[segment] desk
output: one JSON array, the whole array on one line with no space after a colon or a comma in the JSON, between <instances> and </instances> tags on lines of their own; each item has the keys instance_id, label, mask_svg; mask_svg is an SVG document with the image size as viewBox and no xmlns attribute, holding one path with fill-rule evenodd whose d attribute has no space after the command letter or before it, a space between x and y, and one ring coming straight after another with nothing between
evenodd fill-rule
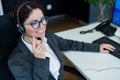
<instances>
[{"instance_id":1,"label":"desk","mask_svg":"<svg viewBox=\"0 0 120 80\"><path fill-rule=\"evenodd\" d=\"M74 51L66 51L68 52L64 52L64 54L68 59L75 67L78 71L80 71L81 75L82 73L84 77L86 77L87 80L120 80L120 59L117 58L109 54L100 53L100 54L96 52L90 52ZM104 36L105 35L100 32L96 31L95 31L92 33L80 34L79 32L83 30L86 30L94 28L95 26L99 24L99 23L96 22L86 26L77 28L64 31L56 33L56 35L60 36L64 38L69 39L80 41L88 42L90 43L95 40L99 38ZM120 38L119 38L115 36L111 37L108 37L111 39L115 41L120 43Z\"/></svg>"}]
</instances>

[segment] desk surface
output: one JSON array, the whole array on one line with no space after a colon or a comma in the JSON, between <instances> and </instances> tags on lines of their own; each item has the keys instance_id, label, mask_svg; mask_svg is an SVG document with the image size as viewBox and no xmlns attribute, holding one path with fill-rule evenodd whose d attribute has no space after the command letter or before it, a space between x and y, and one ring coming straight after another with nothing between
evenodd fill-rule
<instances>
[{"instance_id":1,"label":"desk surface","mask_svg":"<svg viewBox=\"0 0 120 80\"><path fill-rule=\"evenodd\" d=\"M81 73L89 80L119 80L120 78L119 73L120 75L120 59L117 58L109 54L100 53L90 52L74 51L66 51L68 52L64 52L64 54L72 63L76 68ZM64 38L69 39L80 41L88 42L90 43L95 40L99 38L104 36L105 35L100 32L96 31L95 31L92 33L80 34L79 32L83 30L86 30L94 28L95 26L99 24L100 23L95 23L82 27L77 28L64 31L56 33L58 35ZM109 37L113 40L117 42L120 42L120 39L118 37L114 36L113 37Z\"/></svg>"}]
</instances>

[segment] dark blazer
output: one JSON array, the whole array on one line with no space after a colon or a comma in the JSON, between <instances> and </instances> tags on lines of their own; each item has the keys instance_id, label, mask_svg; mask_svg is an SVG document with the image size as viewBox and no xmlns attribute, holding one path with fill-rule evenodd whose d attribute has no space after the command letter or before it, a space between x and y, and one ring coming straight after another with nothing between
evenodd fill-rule
<instances>
[{"instance_id":1,"label":"dark blazer","mask_svg":"<svg viewBox=\"0 0 120 80\"><path fill-rule=\"evenodd\" d=\"M19 39L18 44L11 55L10 56L8 61L8 65L10 69L16 80L55 80L50 71L49 70L49 58L43 59L35 58L33 55L28 49L21 39L20 37L20 41ZM70 40L64 39L60 37L59 37L53 33L51 32L46 31L46 36L48 40L48 43L53 50L55 54L58 58L61 64L61 66L59 72L60 72L59 79L57 80L63 80L62 76L63 66L61 55L61 51L75 50L80 51L89 51L98 52L99 50L99 45L97 44L92 44L86 43Z\"/></svg>"}]
</instances>

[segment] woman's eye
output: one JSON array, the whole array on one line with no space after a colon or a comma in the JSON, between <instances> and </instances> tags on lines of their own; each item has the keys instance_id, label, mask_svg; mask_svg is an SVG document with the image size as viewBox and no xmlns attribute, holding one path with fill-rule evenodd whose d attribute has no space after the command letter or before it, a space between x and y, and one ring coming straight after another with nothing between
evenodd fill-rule
<instances>
[{"instance_id":1,"label":"woman's eye","mask_svg":"<svg viewBox=\"0 0 120 80\"><path fill-rule=\"evenodd\" d=\"M35 22L31 22L31 25L34 25L38 23L38 21L33 21Z\"/></svg>"}]
</instances>

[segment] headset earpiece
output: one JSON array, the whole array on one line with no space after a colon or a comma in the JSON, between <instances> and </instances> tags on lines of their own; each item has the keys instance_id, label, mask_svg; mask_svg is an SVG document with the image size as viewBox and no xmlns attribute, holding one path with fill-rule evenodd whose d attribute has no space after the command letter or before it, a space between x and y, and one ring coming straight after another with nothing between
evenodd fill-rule
<instances>
[{"instance_id":1,"label":"headset earpiece","mask_svg":"<svg viewBox=\"0 0 120 80\"><path fill-rule=\"evenodd\" d=\"M21 25L18 26L18 31L21 33L25 33L25 31Z\"/></svg>"}]
</instances>

